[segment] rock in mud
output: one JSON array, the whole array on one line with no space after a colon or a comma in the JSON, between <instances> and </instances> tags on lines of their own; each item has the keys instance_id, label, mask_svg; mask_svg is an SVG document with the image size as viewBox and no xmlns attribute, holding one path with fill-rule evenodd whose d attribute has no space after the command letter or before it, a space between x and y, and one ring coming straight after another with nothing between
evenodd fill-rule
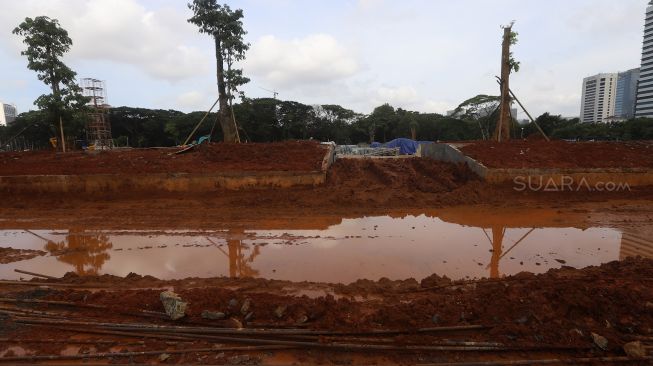
<instances>
[{"instance_id":1,"label":"rock in mud","mask_svg":"<svg viewBox=\"0 0 653 366\"><path fill-rule=\"evenodd\" d=\"M176 320L184 317L186 308L189 303L182 301L181 297L175 293L171 291L165 291L160 294L160 299L162 302L166 313L172 320Z\"/></svg>"},{"instance_id":2,"label":"rock in mud","mask_svg":"<svg viewBox=\"0 0 653 366\"><path fill-rule=\"evenodd\" d=\"M205 310L201 313L201 317L205 319L216 320L220 320L225 318L226 314L221 312L217 312Z\"/></svg>"},{"instance_id":3,"label":"rock in mud","mask_svg":"<svg viewBox=\"0 0 653 366\"><path fill-rule=\"evenodd\" d=\"M593 332L592 331L591 336L594 342L599 348L603 350L607 350L608 346L608 340L604 337L600 335Z\"/></svg>"},{"instance_id":4,"label":"rock in mud","mask_svg":"<svg viewBox=\"0 0 653 366\"><path fill-rule=\"evenodd\" d=\"M238 306L238 302L237 300L232 298L228 303L228 310L230 311L234 309Z\"/></svg>"},{"instance_id":5,"label":"rock in mud","mask_svg":"<svg viewBox=\"0 0 653 366\"><path fill-rule=\"evenodd\" d=\"M171 357L170 354L164 353L159 356L159 360L162 362L164 362Z\"/></svg>"},{"instance_id":6,"label":"rock in mud","mask_svg":"<svg viewBox=\"0 0 653 366\"><path fill-rule=\"evenodd\" d=\"M241 321L235 318L230 318L229 321L230 321L233 328L242 329L243 327L243 325Z\"/></svg>"},{"instance_id":7,"label":"rock in mud","mask_svg":"<svg viewBox=\"0 0 653 366\"><path fill-rule=\"evenodd\" d=\"M304 315L302 316L298 319L297 324L303 324L307 322L309 318L307 317L309 316Z\"/></svg>"},{"instance_id":8,"label":"rock in mud","mask_svg":"<svg viewBox=\"0 0 653 366\"><path fill-rule=\"evenodd\" d=\"M251 305L251 301L250 299L246 299L243 304L240 310L243 315L247 314L249 312Z\"/></svg>"},{"instance_id":9,"label":"rock in mud","mask_svg":"<svg viewBox=\"0 0 653 366\"><path fill-rule=\"evenodd\" d=\"M285 312L287 308L285 305L280 305L282 306L279 306L275 309L274 314L279 319L283 317Z\"/></svg>"},{"instance_id":10,"label":"rock in mud","mask_svg":"<svg viewBox=\"0 0 653 366\"><path fill-rule=\"evenodd\" d=\"M626 343L623 347L623 348L625 352L629 357L638 358L642 358L647 356L646 350L640 341L634 341L636 342L632 342Z\"/></svg>"}]
</instances>

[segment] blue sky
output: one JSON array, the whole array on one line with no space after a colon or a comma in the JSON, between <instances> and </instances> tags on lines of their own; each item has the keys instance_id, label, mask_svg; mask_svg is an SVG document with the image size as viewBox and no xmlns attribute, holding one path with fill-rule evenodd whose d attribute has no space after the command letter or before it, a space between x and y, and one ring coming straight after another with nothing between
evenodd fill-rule
<instances>
[{"instance_id":1,"label":"blue sky","mask_svg":"<svg viewBox=\"0 0 653 366\"><path fill-rule=\"evenodd\" d=\"M231 7L244 9L247 38L252 47L243 66L252 81L244 90L249 97L267 97L272 95L261 88L277 90L281 99L298 101L309 104L338 104L365 114L384 102L411 110L442 113L477 93L498 94L494 75L499 74L501 25L516 19L515 29L519 34L519 42L513 52L523 68L512 77L512 88L535 115L547 112L575 117L579 113L582 78L596 73L622 71L639 66L646 0L411 0L401 1L367 0L226 0ZM186 20L190 15L184 0L0 0L4 10L0 14L0 100L16 104L20 112L33 108L33 101L48 90L26 66L26 59L19 54L23 46L10 30L27 16L47 15L59 19L75 43L64 61L82 76L106 80L109 104L190 111L207 109L216 97L214 51L210 37L200 34Z\"/></svg>"}]
</instances>

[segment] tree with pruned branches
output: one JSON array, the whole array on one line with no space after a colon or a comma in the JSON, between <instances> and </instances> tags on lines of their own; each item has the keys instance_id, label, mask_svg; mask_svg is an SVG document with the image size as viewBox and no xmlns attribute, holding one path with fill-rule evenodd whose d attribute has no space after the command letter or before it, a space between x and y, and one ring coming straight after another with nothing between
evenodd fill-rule
<instances>
[{"instance_id":1,"label":"tree with pruned branches","mask_svg":"<svg viewBox=\"0 0 653 366\"><path fill-rule=\"evenodd\" d=\"M239 142L238 130L231 107L234 95L239 92L239 87L250 81L243 74L242 69L234 69L234 64L245 59L245 53L249 48L249 44L244 41L245 31L242 24L243 13L241 9L232 10L227 4L221 5L215 0L194 0L187 5L194 15L187 21L199 27L200 33L210 34L214 38L217 70L217 76L219 108L218 117L223 133L223 141L228 142Z\"/></svg>"}]
</instances>

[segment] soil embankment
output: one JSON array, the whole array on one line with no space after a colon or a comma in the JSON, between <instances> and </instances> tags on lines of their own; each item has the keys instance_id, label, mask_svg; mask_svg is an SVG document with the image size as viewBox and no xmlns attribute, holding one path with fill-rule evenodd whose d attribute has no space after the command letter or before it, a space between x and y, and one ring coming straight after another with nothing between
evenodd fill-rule
<instances>
[{"instance_id":1,"label":"soil embankment","mask_svg":"<svg viewBox=\"0 0 653 366\"><path fill-rule=\"evenodd\" d=\"M653 142L578 142L533 140L498 143L493 141L474 141L459 148L463 153L473 158L489 168L573 168L577 169L588 168L653 168Z\"/></svg>"},{"instance_id":2,"label":"soil embankment","mask_svg":"<svg viewBox=\"0 0 653 366\"><path fill-rule=\"evenodd\" d=\"M261 143L239 144L217 143L203 144L183 154L172 154L180 149L168 148L98 151L93 153L71 152L64 154L44 151L11 153L0 153L0 176L23 175L67 175L112 174L177 173L208 173L242 171L320 171L327 147L316 142L308 141L287 141L286 142L259 144Z\"/></svg>"}]
</instances>

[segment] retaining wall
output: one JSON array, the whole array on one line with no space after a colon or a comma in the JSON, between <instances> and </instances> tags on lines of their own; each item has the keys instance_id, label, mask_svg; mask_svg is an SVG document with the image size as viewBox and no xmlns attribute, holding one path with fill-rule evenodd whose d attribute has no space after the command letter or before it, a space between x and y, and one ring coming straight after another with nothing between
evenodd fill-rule
<instances>
[{"instance_id":1,"label":"retaining wall","mask_svg":"<svg viewBox=\"0 0 653 366\"><path fill-rule=\"evenodd\" d=\"M536 187L549 185L553 190L564 186L581 187L585 185L591 188L599 189L606 184L625 185L634 186L653 185L653 170L648 168L529 168L515 169L489 168L472 158L462 153L454 144L433 143L435 144L422 146L422 156L442 161L454 163L464 163L473 171L487 182L497 184L506 183L525 184Z\"/></svg>"},{"instance_id":2,"label":"retaining wall","mask_svg":"<svg viewBox=\"0 0 653 366\"><path fill-rule=\"evenodd\" d=\"M312 171L268 171L236 172L220 172L203 174L193 173L132 174L54 175L34 175L0 176L0 192L11 193L88 193L153 192L175 192L198 193L215 191L219 189L228 189L232 190L266 188L286 188L296 186L316 186L324 184L326 180L326 174L335 157L335 149L331 144L327 149L320 170Z\"/></svg>"}]
</instances>

